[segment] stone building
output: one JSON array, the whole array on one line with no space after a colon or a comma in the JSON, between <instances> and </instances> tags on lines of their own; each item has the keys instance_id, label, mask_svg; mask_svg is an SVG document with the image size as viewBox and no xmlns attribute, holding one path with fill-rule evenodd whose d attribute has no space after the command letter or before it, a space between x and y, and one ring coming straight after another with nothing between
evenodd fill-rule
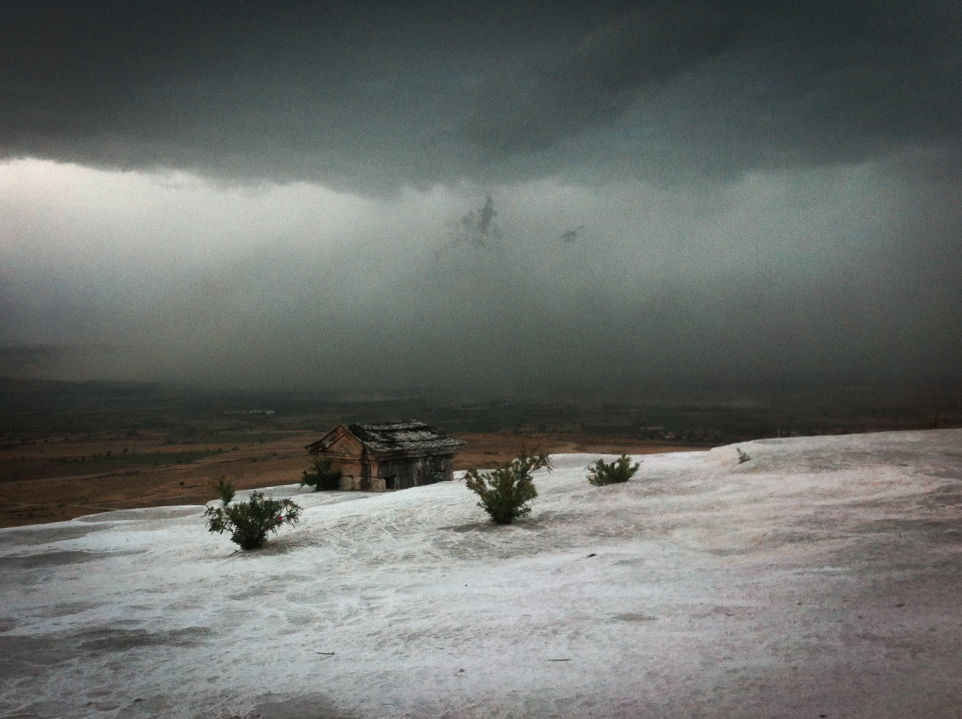
<instances>
[{"instance_id":1,"label":"stone building","mask_svg":"<svg viewBox=\"0 0 962 719\"><path fill-rule=\"evenodd\" d=\"M331 471L341 471L340 486L341 490L382 491L402 489L453 479L453 458L456 451L467 443L442 434L432 427L416 420L367 424L339 425L319 440L305 447L310 454L331 461Z\"/></svg>"}]
</instances>

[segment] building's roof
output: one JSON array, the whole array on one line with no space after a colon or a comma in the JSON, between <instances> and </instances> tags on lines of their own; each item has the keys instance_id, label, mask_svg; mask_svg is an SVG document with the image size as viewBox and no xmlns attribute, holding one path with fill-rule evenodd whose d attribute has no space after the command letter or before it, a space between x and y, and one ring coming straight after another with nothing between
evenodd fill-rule
<instances>
[{"instance_id":1,"label":"building's roof","mask_svg":"<svg viewBox=\"0 0 962 719\"><path fill-rule=\"evenodd\" d=\"M371 452L377 455L394 455L417 456L440 454L450 454L466 444L465 442L442 434L437 429L417 420L400 421L349 425L347 429L353 435ZM322 439L308 446L308 451L315 452L323 451L327 446L326 440L333 432Z\"/></svg>"}]
</instances>

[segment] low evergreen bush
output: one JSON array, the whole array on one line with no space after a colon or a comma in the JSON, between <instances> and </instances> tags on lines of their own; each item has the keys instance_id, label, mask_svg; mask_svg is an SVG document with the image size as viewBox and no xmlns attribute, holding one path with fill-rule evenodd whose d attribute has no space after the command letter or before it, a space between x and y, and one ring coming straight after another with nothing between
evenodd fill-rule
<instances>
[{"instance_id":1,"label":"low evergreen bush","mask_svg":"<svg viewBox=\"0 0 962 719\"><path fill-rule=\"evenodd\" d=\"M236 493L236 491L231 482L224 477L221 477L216 484L215 488L223 505L229 504L233 499Z\"/></svg>"},{"instance_id":2,"label":"low evergreen bush","mask_svg":"<svg viewBox=\"0 0 962 719\"><path fill-rule=\"evenodd\" d=\"M263 492L253 491L248 501L231 504L222 500L222 506L208 506L205 511L208 530L213 533L231 532L231 540L239 545L244 551L259 548L265 543L268 532L276 532L282 524L296 525L301 507L288 498L282 499L265 498Z\"/></svg>"},{"instance_id":3,"label":"low evergreen bush","mask_svg":"<svg viewBox=\"0 0 962 719\"><path fill-rule=\"evenodd\" d=\"M600 458L588 467L588 480L592 485L599 486L627 482L639 468L640 463L631 464L628 456L624 454L618 459L608 464Z\"/></svg>"},{"instance_id":4,"label":"low evergreen bush","mask_svg":"<svg viewBox=\"0 0 962 719\"><path fill-rule=\"evenodd\" d=\"M507 524L530 513L530 502L538 495L532 479L532 472L542 468L551 470L550 457L546 454L530 454L523 450L521 456L500 468L489 472L480 473L477 469L470 469L466 475L466 486L481 498L477 505L484 509L495 524Z\"/></svg>"},{"instance_id":5,"label":"low evergreen bush","mask_svg":"<svg viewBox=\"0 0 962 719\"><path fill-rule=\"evenodd\" d=\"M329 458L322 458L316 455L312 460L310 470L303 470L300 486L312 486L314 491L329 490L339 490L342 473L339 469L336 471L332 470L333 460Z\"/></svg>"}]
</instances>

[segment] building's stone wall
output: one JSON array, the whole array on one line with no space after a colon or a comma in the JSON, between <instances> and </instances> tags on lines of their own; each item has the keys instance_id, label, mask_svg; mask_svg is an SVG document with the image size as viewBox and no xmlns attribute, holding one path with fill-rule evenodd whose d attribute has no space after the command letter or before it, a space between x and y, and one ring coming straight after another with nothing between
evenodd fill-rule
<instances>
[{"instance_id":1,"label":"building's stone wall","mask_svg":"<svg viewBox=\"0 0 962 719\"><path fill-rule=\"evenodd\" d=\"M381 491L396 489L403 489L435 483L439 481L451 480L453 476L453 457L448 455L433 455L420 457L385 460L372 464L371 480L372 490Z\"/></svg>"},{"instance_id":2,"label":"building's stone wall","mask_svg":"<svg viewBox=\"0 0 962 719\"><path fill-rule=\"evenodd\" d=\"M308 447L311 451L332 461L332 470L341 472L340 489L347 491L388 491L413 487L453 479L453 453L449 447L428 449L428 453L417 456L415 451L389 453L386 459L375 459L373 455L382 453L374 451L346 428L338 427L323 441ZM447 440L448 444L463 445L455 440ZM431 451L440 452L434 455ZM416 456L402 456L408 454Z\"/></svg>"},{"instance_id":3,"label":"building's stone wall","mask_svg":"<svg viewBox=\"0 0 962 719\"><path fill-rule=\"evenodd\" d=\"M415 487L453 479L453 456L429 456L377 461L368 461L361 459L326 455L331 457L333 461L332 467L334 471L341 471L340 488L345 491L369 491L380 492Z\"/></svg>"}]
</instances>

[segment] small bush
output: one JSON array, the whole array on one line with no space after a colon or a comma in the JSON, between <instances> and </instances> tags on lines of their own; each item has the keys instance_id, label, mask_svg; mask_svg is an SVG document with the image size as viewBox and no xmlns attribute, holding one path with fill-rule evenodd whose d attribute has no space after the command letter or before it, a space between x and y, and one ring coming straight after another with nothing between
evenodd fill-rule
<instances>
[{"instance_id":1,"label":"small bush","mask_svg":"<svg viewBox=\"0 0 962 719\"><path fill-rule=\"evenodd\" d=\"M530 513L529 503L538 496L530 473L542 468L551 469L550 459L547 454L530 454L523 450L522 455L504 466L491 472L479 473L477 469L467 471L466 480L467 487L481 497L478 506L484 509L495 524L507 524Z\"/></svg>"},{"instance_id":2,"label":"small bush","mask_svg":"<svg viewBox=\"0 0 962 719\"><path fill-rule=\"evenodd\" d=\"M750 456L739 448L736 448L739 464L747 462L751 460Z\"/></svg>"},{"instance_id":3,"label":"small bush","mask_svg":"<svg viewBox=\"0 0 962 719\"><path fill-rule=\"evenodd\" d=\"M341 470L332 471L333 460L329 458L323 458L315 455L312 460L310 470L303 471L300 486L312 486L314 491L329 490L336 490L340 489L340 481L342 474Z\"/></svg>"},{"instance_id":4,"label":"small bush","mask_svg":"<svg viewBox=\"0 0 962 719\"><path fill-rule=\"evenodd\" d=\"M256 549L263 545L269 532L276 532L282 524L296 525L301 507L288 498L280 500L267 498L260 492L251 492L249 501L235 504L224 503L220 506L210 506L204 511L209 531L213 533L231 532L231 540L244 550Z\"/></svg>"},{"instance_id":5,"label":"small bush","mask_svg":"<svg viewBox=\"0 0 962 719\"><path fill-rule=\"evenodd\" d=\"M588 480L592 485L599 486L627 482L639 469L640 463L631 464L628 456L624 454L618 459L608 464L601 459L588 466Z\"/></svg>"},{"instance_id":6,"label":"small bush","mask_svg":"<svg viewBox=\"0 0 962 719\"><path fill-rule=\"evenodd\" d=\"M236 493L236 491L231 482L222 476L216 483L215 488L220 499L223 505L229 504L233 499Z\"/></svg>"}]
</instances>

